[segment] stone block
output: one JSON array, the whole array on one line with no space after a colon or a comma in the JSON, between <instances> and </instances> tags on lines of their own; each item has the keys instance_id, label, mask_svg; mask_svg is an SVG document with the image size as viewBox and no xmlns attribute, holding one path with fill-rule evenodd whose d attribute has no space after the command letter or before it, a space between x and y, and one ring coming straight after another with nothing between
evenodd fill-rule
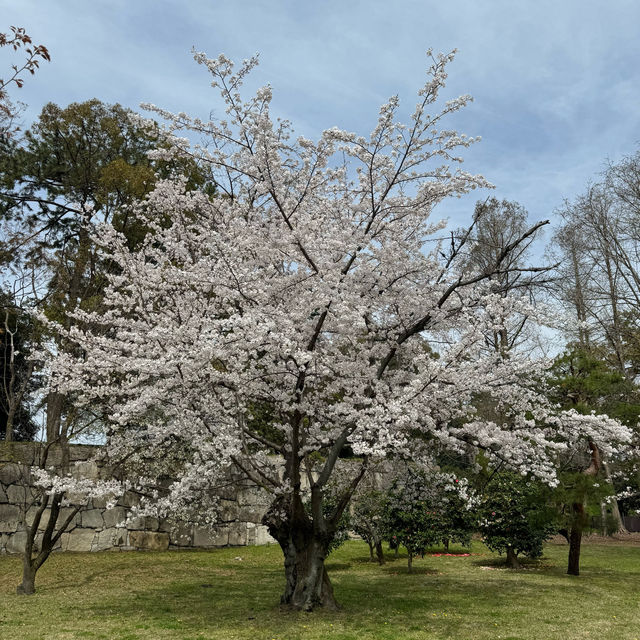
<instances>
[{"instance_id":1,"label":"stone block","mask_svg":"<svg viewBox=\"0 0 640 640\"><path fill-rule=\"evenodd\" d=\"M30 498L30 492L27 487L20 484L12 484L7 487L6 491L7 497L7 502L15 504L25 504L29 496Z\"/></svg>"},{"instance_id":2,"label":"stone block","mask_svg":"<svg viewBox=\"0 0 640 640\"><path fill-rule=\"evenodd\" d=\"M98 532L93 541L91 551L104 551L114 547L115 537L117 533L117 529L113 528L107 528L109 529L104 529Z\"/></svg>"},{"instance_id":3,"label":"stone block","mask_svg":"<svg viewBox=\"0 0 640 640\"><path fill-rule=\"evenodd\" d=\"M72 531L62 534L61 538L65 538L65 540L61 541L63 550L73 552L87 552L92 550L94 540L97 536L95 529L86 529L77 527Z\"/></svg>"},{"instance_id":4,"label":"stone block","mask_svg":"<svg viewBox=\"0 0 640 640\"><path fill-rule=\"evenodd\" d=\"M93 445L73 445L69 447L69 458L71 462L78 461L86 461L92 458L96 452L97 447Z\"/></svg>"},{"instance_id":5,"label":"stone block","mask_svg":"<svg viewBox=\"0 0 640 640\"><path fill-rule=\"evenodd\" d=\"M144 530L157 531L159 526L159 522L157 518L152 517L148 516L140 516L128 519L125 523L126 528L130 530Z\"/></svg>"},{"instance_id":6,"label":"stone block","mask_svg":"<svg viewBox=\"0 0 640 640\"><path fill-rule=\"evenodd\" d=\"M228 542L229 546L247 546L247 524L243 522L233 523L234 524L229 525L229 533Z\"/></svg>"},{"instance_id":7,"label":"stone block","mask_svg":"<svg viewBox=\"0 0 640 640\"><path fill-rule=\"evenodd\" d=\"M130 548L128 545L128 531L123 528L115 528L107 528L97 532L92 545L92 551L118 550L123 547Z\"/></svg>"},{"instance_id":8,"label":"stone block","mask_svg":"<svg viewBox=\"0 0 640 640\"><path fill-rule=\"evenodd\" d=\"M18 527L22 517L22 511L17 505L9 504L0 504L0 532L5 533L14 533Z\"/></svg>"},{"instance_id":9,"label":"stone block","mask_svg":"<svg viewBox=\"0 0 640 640\"><path fill-rule=\"evenodd\" d=\"M81 523L82 527L92 528L97 529L101 529L105 526L104 520L102 514L102 510L98 509L89 509L81 512Z\"/></svg>"},{"instance_id":10,"label":"stone block","mask_svg":"<svg viewBox=\"0 0 640 640\"><path fill-rule=\"evenodd\" d=\"M58 524L63 524L75 509L74 507L64 507L60 509L58 520ZM81 512L78 512L70 523L69 528L73 528L81 523Z\"/></svg>"},{"instance_id":11,"label":"stone block","mask_svg":"<svg viewBox=\"0 0 640 640\"><path fill-rule=\"evenodd\" d=\"M167 519L160 519L159 522L158 529L159 531L171 533L172 529L174 529L178 524L177 522Z\"/></svg>"},{"instance_id":12,"label":"stone block","mask_svg":"<svg viewBox=\"0 0 640 640\"><path fill-rule=\"evenodd\" d=\"M137 549L161 551L167 550L169 545L169 534L161 532L139 531L129 531L129 545Z\"/></svg>"},{"instance_id":13,"label":"stone block","mask_svg":"<svg viewBox=\"0 0 640 640\"><path fill-rule=\"evenodd\" d=\"M121 548L127 546L128 542L128 530L125 528L116 528L117 532L118 532L115 537L114 542L114 547Z\"/></svg>"},{"instance_id":14,"label":"stone block","mask_svg":"<svg viewBox=\"0 0 640 640\"><path fill-rule=\"evenodd\" d=\"M136 517L128 519L125 523L126 528L130 530L139 530L144 529L144 517Z\"/></svg>"},{"instance_id":15,"label":"stone block","mask_svg":"<svg viewBox=\"0 0 640 640\"><path fill-rule=\"evenodd\" d=\"M127 545L127 532L125 529L113 528L108 528L99 531L94 539L91 550L94 551L103 551L112 549L116 547Z\"/></svg>"},{"instance_id":16,"label":"stone block","mask_svg":"<svg viewBox=\"0 0 640 640\"><path fill-rule=\"evenodd\" d=\"M259 505L247 505L239 508L237 518L238 521L243 522L248 522L258 524L262 522L262 519L266 511L265 508Z\"/></svg>"},{"instance_id":17,"label":"stone block","mask_svg":"<svg viewBox=\"0 0 640 640\"><path fill-rule=\"evenodd\" d=\"M99 478L99 473L97 464L93 461L79 461L74 463L71 469L71 473L74 478L96 480Z\"/></svg>"},{"instance_id":18,"label":"stone block","mask_svg":"<svg viewBox=\"0 0 640 640\"><path fill-rule=\"evenodd\" d=\"M6 485L10 485L14 483L20 482L22 478L28 474L28 469L21 465L14 463L0 463L0 484Z\"/></svg>"},{"instance_id":19,"label":"stone block","mask_svg":"<svg viewBox=\"0 0 640 640\"><path fill-rule=\"evenodd\" d=\"M105 527L116 527L119 525L124 523L126 518L127 513L125 507L114 507L114 508L104 511L102 515L104 521Z\"/></svg>"},{"instance_id":20,"label":"stone block","mask_svg":"<svg viewBox=\"0 0 640 640\"><path fill-rule=\"evenodd\" d=\"M9 462L21 463L28 466L32 466L41 448L37 443L15 442L10 442L0 441L0 463Z\"/></svg>"},{"instance_id":21,"label":"stone block","mask_svg":"<svg viewBox=\"0 0 640 640\"><path fill-rule=\"evenodd\" d=\"M62 459L63 457L61 448L58 446L51 446L48 451L47 455L46 464L46 469L55 468L59 468L62 463Z\"/></svg>"},{"instance_id":22,"label":"stone block","mask_svg":"<svg viewBox=\"0 0 640 640\"><path fill-rule=\"evenodd\" d=\"M0 524L3 522L12 522L20 520L22 516L22 510L18 505L14 504L0 504Z\"/></svg>"},{"instance_id":23,"label":"stone block","mask_svg":"<svg viewBox=\"0 0 640 640\"><path fill-rule=\"evenodd\" d=\"M267 526L262 525L258 525L255 530L255 540L254 544L257 545L272 544L278 542L269 534Z\"/></svg>"},{"instance_id":24,"label":"stone block","mask_svg":"<svg viewBox=\"0 0 640 640\"><path fill-rule=\"evenodd\" d=\"M234 521L238 519L239 507L237 501L226 500L222 499L220 506L220 520L225 522L229 522Z\"/></svg>"},{"instance_id":25,"label":"stone block","mask_svg":"<svg viewBox=\"0 0 640 640\"><path fill-rule=\"evenodd\" d=\"M195 526L193 530L193 543L194 547L203 547L205 548L227 546L229 543L229 528L225 526L219 527L213 530L207 528Z\"/></svg>"},{"instance_id":26,"label":"stone block","mask_svg":"<svg viewBox=\"0 0 640 640\"><path fill-rule=\"evenodd\" d=\"M103 510L107 508L107 504L109 501L108 497L95 497L90 500L89 503L92 508L98 508Z\"/></svg>"},{"instance_id":27,"label":"stone block","mask_svg":"<svg viewBox=\"0 0 640 640\"><path fill-rule=\"evenodd\" d=\"M7 501L7 495L5 489L3 485L0 485L0 503L6 503Z\"/></svg>"},{"instance_id":28,"label":"stone block","mask_svg":"<svg viewBox=\"0 0 640 640\"><path fill-rule=\"evenodd\" d=\"M118 506L131 507L139 504L139 496L135 493L131 491L127 491L119 498L118 502Z\"/></svg>"},{"instance_id":29,"label":"stone block","mask_svg":"<svg viewBox=\"0 0 640 640\"><path fill-rule=\"evenodd\" d=\"M24 529L16 532L12 535L9 538L5 548L6 548L7 553L23 553L27 538L27 533Z\"/></svg>"},{"instance_id":30,"label":"stone block","mask_svg":"<svg viewBox=\"0 0 640 640\"><path fill-rule=\"evenodd\" d=\"M60 550L62 551L66 551L69 540L70 535L70 531L68 529L66 532L62 534L58 540L59 540Z\"/></svg>"},{"instance_id":31,"label":"stone block","mask_svg":"<svg viewBox=\"0 0 640 640\"><path fill-rule=\"evenodd\" d=\"M174 523L172 527L167 532L170 538L170 544L174 546L179 546L184 547L193 545L193 527L190 525Z\"/></svg>"},{"instance_id":32,"label":"stone block","mask_svg":"<svg viewBox=\"0 0 640 640\"><path fill-rule=\"evenodd\" d=\"M70 505L74 505L79 506L86 507L88 503L88 498L87 500L86 494L79 492L72 492L70 491L65 493L66 500Z\"/></svg>"}]
</instances>

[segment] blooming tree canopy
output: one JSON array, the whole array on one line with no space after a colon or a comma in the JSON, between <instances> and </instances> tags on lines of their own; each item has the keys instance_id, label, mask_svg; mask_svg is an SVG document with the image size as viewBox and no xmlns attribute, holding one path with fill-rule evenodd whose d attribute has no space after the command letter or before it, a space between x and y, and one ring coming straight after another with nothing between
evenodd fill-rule
<instances>
[{"instance_id":1,"label":"blooming tree canopy","mask_svg":"<svg viewBox=\"0 0 640 640\"><path fill-rule=\"evenodd\" d=\"M174 146L154 152L157 156L194 157L210 169L217 193L188 190L182 177L160 181L137 212L149 232L134 252L114 229L105 225L96 236L113 268L101 313L79 313L70 337L81 347L81 358L64 353L55 365L58 383L66 392L109 407L108 450L143 469L147 479L180 475L157 496L156 508L163 513L188 512L230 466L274 495L265 522L284 551L287 582L282 602L298 608L336 605L323 561L340 517L370 461L392 453L419 460L441 446L464 451L477 446L515 466L552 480L554 454L583 436L593 440L606 451L629 434L607 418L556 413L536 389L542 365L516 352L506 356L486 347L484 336L512 313L536 314L524 299L501 295L491 277L505 268L507 254L541 225L533 227L497 255L494 264L478 270L465 254L470 231L443 235L444 223L430 217L435 204L487 184L484 178L459 170L457 152L475 140L442 127L444 119L471 100L466 95L436 107L453 54L434 56L416 108L405 123L399 122L397 96L381 107L376 126L368 138L332 127L314 141L293 135L290 123L271 117L271 87L264 87L246 101L240 94L243 81L258 60L246 60L237 71L225 56L209 59L198 53L195 61L207 67L227 109L221 119L203 120L148 107L169 121ZM346 446L356 456L332 515L322 511L323 495ZM490 396L503 406L510 419L502 425L474 417L474 396ZM180 129L199 135L200 145L177 136ZM311 510L303 508L305 484L310 487Z\"/></svg>"}]
</instances>

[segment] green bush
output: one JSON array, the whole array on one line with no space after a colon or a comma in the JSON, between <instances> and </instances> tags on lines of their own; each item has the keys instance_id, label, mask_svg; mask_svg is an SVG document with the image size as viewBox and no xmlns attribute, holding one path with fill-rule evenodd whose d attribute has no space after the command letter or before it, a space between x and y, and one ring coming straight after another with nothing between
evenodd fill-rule
<instances>
[{"instance_id":1,"label":"green bush","mask_svg":"<svg viewBox=\"0 0 640 640\"><path fill-rule=\"evenodd\" d=\"M507 561L514 567L518 566L517 556L522 554L534 559L541 556L544 541L557 531L557 512L551 501L552 490L537 479L526 477L510 472L501 472L494 475L486 487L479 509L480 521L480 529L485 543L491 550L507 554Z\"/></svg>"},{"instance_id":2,"label":"green bush","mask_svg":"<svg viewBox=\"0 0 640 640\"><path fill-rule=\"evenodd\" d=\"M423 554L426 549L441 542L454 541L469 545L476 520L473 510L474 498L465 480L461 480L449 474L438 472L427 472L410 468L393 486L387 497L384 519L386 536L392 541L392 546L404 546L408 552L409 571L411 570L413 555Z\"/></svg>"}]
</instances>

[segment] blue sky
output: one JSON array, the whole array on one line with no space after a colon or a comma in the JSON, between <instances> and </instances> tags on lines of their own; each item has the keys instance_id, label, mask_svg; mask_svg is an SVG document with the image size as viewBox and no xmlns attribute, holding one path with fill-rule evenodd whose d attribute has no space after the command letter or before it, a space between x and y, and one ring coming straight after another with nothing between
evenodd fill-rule
<instances>
[{"instance_id":1,"label":"blue sky","mask_svg":"<svg viewBox=\"0 0 640 640\"><path fill-rule=\"evenodd\" d=\"M48 47L53 59L12 96L29 104L24 120L28 125L48 100L62 105L94 97L136 108L140 102L151 102L172 110L205 116L220 103L208 83L206 71L191 60L191 47L214 56L221 52L238 61L260 52L261 63L249 86L273 84L275 112L293 121L297 132L313 138L332 125L368 134L381 103L397 92L408 114L415 103L415 92L424 82L427 47L439 51L460 50L450 69L445 98L469 92L476 100L450 124L468 135L482 135L482 142L465 152L465 169L483 174L496 185L495 196L519 201L529 210L532 221L550 217L565 198L574 198L606 163L635 152L640 145L640 3L635 0L529 0L370 1L214 0L0 0L1 32L11 25L24 26L34 39ZM469 198L443 204L436 213L460 225L467 221L478 193ZM2 70L11 62L4 51L0 55Z\"/></svg>"}]
</instances>

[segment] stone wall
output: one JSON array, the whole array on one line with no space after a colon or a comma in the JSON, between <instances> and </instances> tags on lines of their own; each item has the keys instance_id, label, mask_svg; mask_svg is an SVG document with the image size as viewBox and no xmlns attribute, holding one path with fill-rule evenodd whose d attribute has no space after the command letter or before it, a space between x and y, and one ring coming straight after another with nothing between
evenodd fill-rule
<instances>
[{"instance_id":1,"label":"stone wall","mask_svg":"<svg viewBox=\"0 0 640 640\"><path fill-rule=\"evenodd\" d=\"M263 544L275 542L261 521L268 504L267 496L258 487L233 482L221 493L222 507L219 525L212 529L193 525L147 517L134 519L126 522L128 511L138 500L136 494L127 491L113 508L107 509L105 500L92 500L76 514L67 532L63 533L56 548L63 551L152 550L206 548ZM32 443L0 443L0 553L18 553L23 549L26 535L25 526L33 522L35 508L32 504L36 495L30 486L27 471L40 454L39 445ZM88 478L97 478L99 473L96 464L90 460L95 452L94 446L74 445L70 450L72 473ZM54 464L60 458L60 451L51 449L48 461ZM63 521L71 512L72 507L64 507L59 521ZM42 530L46 527L46 511L38 528Z\"/></svg>"}]
</instances>

